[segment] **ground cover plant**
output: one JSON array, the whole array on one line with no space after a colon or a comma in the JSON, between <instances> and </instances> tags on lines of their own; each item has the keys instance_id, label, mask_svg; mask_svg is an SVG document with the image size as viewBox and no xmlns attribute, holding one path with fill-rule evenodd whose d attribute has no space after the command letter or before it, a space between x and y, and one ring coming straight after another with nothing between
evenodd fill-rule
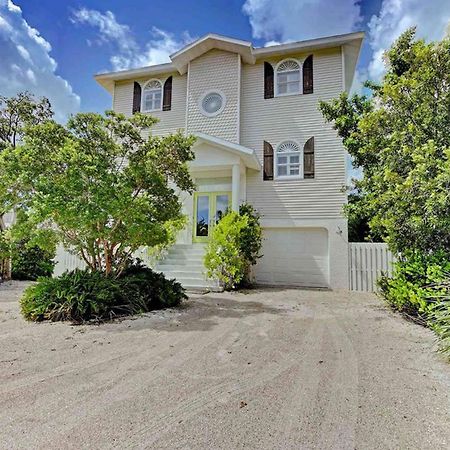
<instances>
[{"instance_id":1,"label":"ground cover plant","mask_svg":"<svg viewBox=\"0 0 450 450\"><path fill-rule=\"evenodd\" d=\"M70 321L74 323L81 323L87 321L109 320L120 316L144 313L153 310L177 306L186 296L180 284L174 280L167 280L164 275L153 271L149 268L136 263L131 265L117 277L105 276L100 272L88 269L67 272L57 278L41 278L38 283L27 288L20 302L22 314L27 320L38 321L46 320L57 321Z\"/></svg>"}]
</instances>

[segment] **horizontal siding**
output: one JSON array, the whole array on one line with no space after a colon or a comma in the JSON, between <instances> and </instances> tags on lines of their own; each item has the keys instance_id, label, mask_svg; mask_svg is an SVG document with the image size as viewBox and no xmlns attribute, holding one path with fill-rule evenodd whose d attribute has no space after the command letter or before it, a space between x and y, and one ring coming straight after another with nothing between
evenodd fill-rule
<instances>
[{"instance_id":1,"label":"horizontal siding","mask_svg":"<svg viewBox=\"0 0 450 450\"><path fill-rule=\"evenodd\" d=\"M239 69L239 56L233 53L217 50L212 50L190 62L189 83L188 132L201 132L233 142L238 142L238 117ZM200 112L199 103L204 93L215 89L222 91L226 97L226 105L222 113L214 117L206 117Z\"/></svg>"},{"instance_id":2,"label":"horizontal siding","mask_svg":"<svg viewBox=\"0 0 450 450\"><path fill-rule=\"evenodd\" d=\"M341 190L346 181L345 162L345 152L341 142L330 125L326 124L318 108L318 100L328 100L339 95L342 89L342 73L340 48L314 52L314 94L287 96L264 100L263 60L254 65L243 65L242 78L241 121L241 144L254 149L262 162L263 141L267 140L276 148L277 144L288 139L294 139L302 146L311 136L315 136L315 179L263 181L261 173L249 172L247 176L247 198L261 213L264 218L272 219L333 218L341 217L342 207L346 200L346 196ZM305 54L292 56L301 61L309 55ZM267 59L275 66L280 59Z\"/></svg>"},{"instance_id":3,"label":"horizontal siding","mask_svg":"<svg viewBox=\"0 0 450 450\"><path fill-rule=\"evenodd\" d=\"M152 132L156 135L160 135L169 134L180 130L184 131L186 122L186 99L187 79L186 75L181 76L176 74L172 74L173 78L172 107L170 111L159 111L148 113L155 117L160 121L152 128ZM130 116L132 113L133 91L134 81L138 81L143 87L149 79L139 79L137 80L116 83L114 93L113 107L115 111ZM169 75L157 78L163 83Z\"/></svg>"}]
</instances>

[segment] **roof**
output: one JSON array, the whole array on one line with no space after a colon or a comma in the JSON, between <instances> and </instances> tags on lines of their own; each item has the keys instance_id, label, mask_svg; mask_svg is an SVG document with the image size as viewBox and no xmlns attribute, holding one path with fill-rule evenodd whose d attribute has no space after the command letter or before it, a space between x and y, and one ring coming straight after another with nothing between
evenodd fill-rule
<instances>
[{"instance_id":1,"label":"roof","mask_svg":"<svg viewBox=\"0 0 450 450\"><path fill-rule=\"evenodd\" d=\"M350 89L365 32L357 32L326 37L259 48L254 48L251 42L236 39L215 34L208 34L186 46L174 54L170 55L171 63L162 64L122 71L97 74L94 79L107 90L112 93L116 81L153 76L177 72L181 74L186 73L190 61L213 49L219 49L240 54L243 62L249 64L254 64L258 59L286 55L298 52L303 52L326 48L342 47L344 51L345 79L346 90Z\"/></svg>"},{"instance_id":2,"label":"roof","mask_svg":"<svg viewBox=\"0 0 450 450\"><path fill-rule=\"evenodd\" d=\"M213 136L208 135L204 133L199 132L193 133L197 140L193 147L202 143L206 143L222 150L229 152L238 156L242 159L246 167L256 170L261 170L261 165L256 155L254 150L238 144Z\"/></svg>"}]
</instances>

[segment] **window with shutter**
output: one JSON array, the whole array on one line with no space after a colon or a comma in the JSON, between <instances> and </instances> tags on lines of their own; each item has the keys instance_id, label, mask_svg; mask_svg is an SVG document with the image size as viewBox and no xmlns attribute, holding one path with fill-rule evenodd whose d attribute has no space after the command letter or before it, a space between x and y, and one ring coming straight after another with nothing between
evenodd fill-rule
<instances>
[{"instance_id":1,"label":"window with shutter","mask_svg":"<svg viewBox=\"0 0 450 450\"><path fill-rule=\"evenodd\" d=\"M302 178L302 161L301 148L299 144L291 139L287 141L284 141L277 146L276 153L276 179L297 178Z\"/></svg>"},{"instance_id":2,"label":"window with shutter","mask_svg":"<svg viewBox=\"0 0 450 450\"><path fill-rule=\"evenodd\" d=\"M274 70L272 65L268 62L264 62L264 99L269 99L274 97Z\"/></svg>"},{"instance_id":3,"label":"window with shutter","mask_svg":"<svg viewBox=\"0 0 450 450\"><path fill-rule=\"evenodd\" d=\"M141 87L139 83L135 82L134 83L133 94L133 98L132 113L140 112L141 106Z\"/></svg>"},{"instance_id":4,"label":"window with shutter","mask_svg":"<svg viewBox=\"0 0 450 450\"><path fill-rule=\"evenodd\" d=\"M165 81L163 91L163 111L170 111L171 109L172 95L172 76L171 76Z\"/></svg>"},{"instance_id":5,"label":"window with shutter","mask_svg":"<svg viewBox=\"0 0 450 450\"><path fill-rule=\"evenodd\" d=\"M273 162L274 158L274 151L272 146L269 142L265 141L264 140L263 157L263 180L273 180L274 166Z\"/></svg>"},{"instance_id":6,"label":"window with shutter","mask_svg":"<svg viewBox=\"0 0 450 450\"><path fill-rule=\"evenodd\" d=\"M148 112L157 111L162 109L162 83L158 80L151 80L146 83L142 92L141 111L144 112Z\"/></svg>"},{"instance_id":7,"label":"window with shutter","mask_svg":"<svg viewBox=\"0 0 450 450\"><path fill-rule=\"evenodd\" d=\"M301 66L296 60L290 59L279 62L276 68L276 95L279 96L299 94L301 93Z\"/></svg>"},{"instance_id":8,"label":"window with shutter","mask_svg":"<svg viewBox=\"0 0 450 450\"><path fill-rule=\"evenodd\" d=\"M304 162L304 178L314 178L315 174L314 165L314 137L312 137L305 143L303 152Z\"/></svg>"},{"instance_id":9,"label":"window with shutter","mask_svg":"<svg viewBox=\"0 0 450 450\"><path fill-rule=\"evenodd\" d=\"M309 55L306 59L303 64L303 93L305 94L309 94L313 93L313 55Z\"/></svg>"}]
</instances>

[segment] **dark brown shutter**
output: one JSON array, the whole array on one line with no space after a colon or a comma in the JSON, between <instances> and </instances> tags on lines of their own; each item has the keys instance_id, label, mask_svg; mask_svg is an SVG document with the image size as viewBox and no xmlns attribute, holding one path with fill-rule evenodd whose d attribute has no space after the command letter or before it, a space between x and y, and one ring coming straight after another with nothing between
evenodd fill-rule
<instances>
[{"instance_id":1,"label":"dark brown shutter","mask_svg":"<svg viewBox=\"0 0 450 450\"><path fill-rule=\"evenodd\" d=\"M141 87L139 83L135 82L134 83L133 98L133 102L132 113L140 112L141 104Z\"/></svg>"},{"instance_id":2,"label":"dark brown shutter","mask_svg":"<svg viewBox=\"0 0 450 450\"><path fill-rule=\"evenodd\" d=\"M269 99L274 97L274 71L273 67L270 63L266 62L264 62L264 97L265 99Z\"/></svg>"},{"instance_id":3,"label":"dark brown shutter","mask_svg":"<svg viewBox=\"0 0 450 450\"><path fill-rule=\"evenodd\" d=\"M313 93L313 55L309 55L306 59L303 64L303 94L309 94Z\"/></svg>"},{"instance_id":4,"label":"dark brown shutter","mask_svg":"<svg viewBox=\"0 0 450 450\"><path fill-rule=\"evenodd\" d=\"M263 167L263 180L273 180L274 166L274 151L272 146L269 142L265 141L264 142L264 146Z\"/></svg>"},{"instance_id":5,"label":"dark brown shutter","mask_svg":"<svg viewBox=\"0 0 450 450\"><path fill-rule=\"evenodd\" d=\"M169 111L171 110L172 90L172 76L171 76L165 81L163 91L163 111Z\"/></svg>"},{"instance_id":6,"label":"dark brown shutter","mask_svg":"<svg viewBox=\"0 0 450 450\"><path fill-rule=\"evenodd\" d=\"M312 137L305 143L303 152L304 154L304 178L314 178L314 137Z\"/></svg>"}]
</instances>

